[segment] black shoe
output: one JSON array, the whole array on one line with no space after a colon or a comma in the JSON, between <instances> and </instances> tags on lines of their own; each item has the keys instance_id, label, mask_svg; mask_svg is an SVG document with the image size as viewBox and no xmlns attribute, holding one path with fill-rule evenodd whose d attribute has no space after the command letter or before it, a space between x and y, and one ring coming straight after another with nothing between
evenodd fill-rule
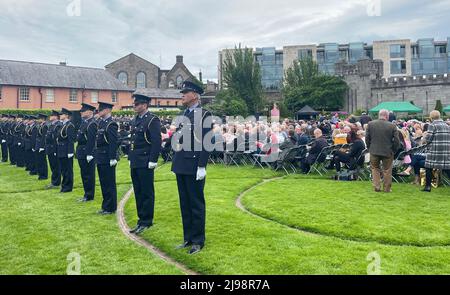
<instances>
[{"instance_id":1,"label":"black shoe","mask_svg":"<svg viewBox=\"0 0 450 295\"><path fill-rule=\"evenodd\" d=\"M189 247L191 244L191 242L185 241L184 242L176 247L176 249L183 249Z\"/></svg>"},{"instance_id":2,"label":"black shoe","mask_svg":"<svg viewBox=\"0 0 450 295\"><path fill-rule=\"evenodd\" d=\"M52 184L50 184L46 186L46 189L55 189L60 187L58 186L56 186Z\"/></svg>"},{"instance_id":3,"label":"black shoe","mask_svg":"<svg viewBox=\"0 0 450 295\"><path fill-rule=\"evenodd\" d=\"M41 177L43 178L39 177L38 180L40 181L44 180L48 180L48 178Z\"/></svg>"},{"instance_id":4,"label":"black shoe","mask_svg":"<svg viewBox=\"0 0 450 295\"><path fill-rule=\"evenodd\" d=\"M116 213L114 212L113 212L101 210L101 212L99 211L98 213L101 215L111 215Z\"/></svg>"},{"instance_id":5,"label":"black shoe","mask_svg":"<svg viewBox=\"0 0 450 295\"><path fill-rule=\"evenodd\" d=\"M129 233L133 233L132 234L136 232L140 227L140 225L136 225L134 228L129 231Z\"/></svg>"},{"instance_id":6,"label":"black shoe","mask_svg":"<svg viewBox=\"0 0 450 295\"><path fill-rule=\"evenodd\" d=\"M194 244L188 253L189 254L191 254L189 255L195 254L201 251L203 247L203 246L195 244Z\"/></svg>"},{"instance_id":7,"label":"black shoe","mask_svg":"<svg viewBox=\"0 0 450 295\"><path fill-rule=\"evenodd\" d=\"M72 192L72 190L61 190L60 193L63 194Z\"/></svg>"},{"instance_id":8,"label":"black shoe","mask_svg":"<svg viewBox=\"0 0 450 295\"><path fill-rule=\"evenodd\" d=\"M421 191L426 192L431 192L431 186L425 186L425 188Z\"/></svg>"},{"instance_id":9,"label":"black shoe","mask_svg":"<svg viewBox=\"0 0 450 295\"><path fill-rule=\"evenodd\" d=\"M134 233L134 234L138 235L142 233L146 230L150 228L152 226L139 226Z\"/></svg>"}]
</instances>

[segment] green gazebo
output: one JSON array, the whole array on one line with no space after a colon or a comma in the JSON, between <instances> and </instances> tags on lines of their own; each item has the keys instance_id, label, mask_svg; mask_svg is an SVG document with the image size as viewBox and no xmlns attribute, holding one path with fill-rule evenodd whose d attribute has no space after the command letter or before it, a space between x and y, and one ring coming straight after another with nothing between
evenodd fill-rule
<instances>
[{"instance_id":1,"label":"green gazebo","mask_svg":"<svg viewBox=\"0 0 450 295\"><path fill-rule=\"evenodd\" d=\"M381 103L375 107L369 110L370 113L376 113L383 109L385 109L395 113L422 113L423 111L422 109L416 106L409 102L383 102Z\"/></svg>"},{"instance_id":2,"label":"green gazebo","mask_svg":"<svg viewBox=\"0 0 450 295\"><path fill-rule=\"evenodd\" d=\"M450 105L448 106L447 107L443 109L443 113L444 112L448 114L450 114Z\"/></svg>"}]
</instances>

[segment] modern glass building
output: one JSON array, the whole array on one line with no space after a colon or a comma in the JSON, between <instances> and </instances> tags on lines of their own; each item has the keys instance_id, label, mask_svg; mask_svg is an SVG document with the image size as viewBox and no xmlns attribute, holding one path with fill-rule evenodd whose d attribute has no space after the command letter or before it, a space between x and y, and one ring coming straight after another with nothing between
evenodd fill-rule
<instances>
[{"instance_id":1,"label":"modern glass building","mask_svg":"<svg viewBox=\"0 0 450 295\"><path fill-rule=\"evenodd\" d=\"M261 71L261 80L263 88L268 91L273 90L279 90L283 79L284 70L283 72L283 51L277 51L275 47L267 47L265 48L257 48L255 52L255 60L259 63Z\"/></svg>"},{"instance_id":2,"label":"modern glass building","mask_svg":"<svg viewBox=\"0 0 450 295\"><path fill-rule=\"evenodd\" d=\"M441 74L448 73L450 70L450 61L449 63L450 55L450 38L448 38L446 42L435 42L434 39L419 39L416 44L411 45L412 53L412 71L413 75L418 75Z\"/></svg>"}]
</instances>

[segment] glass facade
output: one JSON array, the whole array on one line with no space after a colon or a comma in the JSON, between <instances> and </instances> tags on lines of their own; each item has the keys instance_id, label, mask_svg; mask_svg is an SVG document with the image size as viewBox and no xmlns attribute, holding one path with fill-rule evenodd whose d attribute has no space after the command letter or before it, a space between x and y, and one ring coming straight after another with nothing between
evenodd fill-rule
<instances>
[{"instance_id":1,"label":"glass facade","mask_svg":"<svg viewBox=\"0 0 450 295\"><path fill-rule=\"evenodd\" d=\"M406 61L404 60L393 60L395 61L391 61L390 64L391 74L406 74Z\"/></svg>"},{"instance_id":2,"label":"glass facade","mask_svg":"<svg viewBox=\"0 0 450 295\"><path fill-rule=\"evenodd\" d=\"M436 44L433 39L418 39L417 46L413 46L412 65L412 75L420 75L441 74L449 72L450 69L448 51L450 38L449 37L446 44Z\"/></svg>"},{"instance_id":3,"label":"glass facade","mask_svg":"<svg viewBox=\"0 0 450 295\"><path fill-rule=\"evenodd\" d=\"M349 62L353 64L357 62L359 60L364 58L365 56L364 43L350 43L349 46Z\"/></svg>"},{"instance_id":4,"label":"glass facade","mask_svg":"<svg viewBox=\"0 0 450 295\"><path fill-rule=\"evenodd\" d=\"M324 50L323 51L323 59L322 56L319 60L319 51L318 54L318 63L319 69L320 71L328 74L333 75L335 74L335 63L337 63L340 59L339 47L337 43L327 43L323 45Z\"/></svg>"},{"instance_id":5,"label":"glass facade","mask_svg":"<svg viewBox=\"0 0 450 295\"><path fill-rule=\"evenodd\" d=\"M283 53L277 53L275 47L268 47L266 48L256 48L256 61L259 63L261 71L261 80L263 88L267 90L280 90L281 84L283 77Z\"/></svg>"}]
</instances>

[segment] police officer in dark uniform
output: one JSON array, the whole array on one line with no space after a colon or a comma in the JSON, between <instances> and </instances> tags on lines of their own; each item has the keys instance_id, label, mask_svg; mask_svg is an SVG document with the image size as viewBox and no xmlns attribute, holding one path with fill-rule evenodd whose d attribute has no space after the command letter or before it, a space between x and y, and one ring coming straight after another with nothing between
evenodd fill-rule
<instances>
[{"instance_id":1,"label":"police officer in dark uniform","mask_svg":"<svg viewBox=\"0 0 450 295\"><path fill-rule=\"evenodd\" d=\"M53 110L49 118L48 129L45 138L45 150L48 160L50 166L51 174L51 184L47 185L47 189L58 188L61 184L61 170L59 161L57 155L57 144L56 140L62 125L61 121L59 120L60 114L58 111Z\"/></svg>"},{"instance_id":2,"label":"police officer in dark uniform","mask_svg":"<svg viewBox=\"0 0 450 295\"><path fill-rule=\"evenodd\" d=\"M38 125L36 122L38 118L35 116L29 116L30 121L29 122L29 128L28 133L32 133L29 137L31 153L29 150L29 156L30 175L38 175L36 161L36 152L35 148L36 144L36 140L38 132Z\"/></svg>"},{"instance_id":3,"label":"police officer in dark uniform","mask_svg":"<svg viewBox=\"0 0 450 295\"><path fill-rule=\"evenodd\" d=\"M115 214L117 207L116 169L118 161L118 149L119 145L118 140L118 123L112 120L112 116L111 113L113 108L112 104L101 102L99 102L99 113L98 128L96 136L96 140L95 153L94 157L97 165L97 169L103 197L102 209L97 212L99 214L104 215Z\"/></svg>"},{"instance_id":4,"label":"police officer in dark uniform","mask_svg":"<svg viewBox=\"0 0 450 295\"><path fill-rule=\"evenodd\" d=\"M1 150L2 156L1 161L3 162L7 162L8 160L8 148L7 141L9 120L9 116L4 114L3 114L1 119L0 128L0 134Z\"/></svg>"},{"instance_id":5,"label":"police officer in dark uniform","mask_svg":"<svg viewBox=\"0 0 450 295\"><path fill-rule=\"evenodd\" d=\"M181 249L192 245L189 254L194 254L199 252L204 247L205 239L205 206L204 189L206 173L206 167L209 156L209 152L205 146L204 137L211 131L212 127L211 113L200 106L200 95L203 94L203 89L192 82L186 81L183 85L181 92L183 95L182 102L186 109L176 120L177 131L172 140L172 145L174 148L174 154L172 166L172 171L176 174L180 203L183 224L184 242L176 248Z\"/></svg>"},{"instance_id":6,"label":"police officer in dark uniform","mask_svg":"<svg viewBox=\"0 0 450 295\"><path fill-rule=\"evenodd\" d=\"M76 151L76 156L78 160L84 191L84 196L78 201L83 202L88 202L94 200L95 190L95 169L94 152L97 130L97 124L94 118L95 107L85 103L82 103L82 107L80 111L82 119L82 122L77 134L77 141L78 143Z\"/></svg>"},{"instance_id":7,"label":"police officer in dark uniform","mask_svg":"<svg viewBox=\"0 0 450 295\"><path fill-rule=\"evenodd\" d=\"M23 139L25 131L25 127L24 115L19 114L17 119L17 123L15 124L13 133L14 141L14 146L16 157L16 163L17 167L21 168L25 167L26 161L25 163L24 147L24 143Z\"/></svg>"},{"instance_id":8,"label":"police officer in dark uniform","mask_svg":"<svg viewBox=\"0 0 450 295\"><path fill-rule=\"evenodd\" d=\"M74 148L74 144L76 137L74 124L68 119L72 114L72 112L64 108L63 107L60 117L62 125L57 135L56 142L57 140L57 155L61 170L62 179L61 184L61 193L67 193L73 191L73 166Z\"/></svg>"},{"instance_id":9,"label":"police officer in dark uniform","mask_svg":"<svg viewBox=\"0 0 450 295\"><path fill-rule=\"evenodd\" d=\"M25 170L30 172L30 176L33 172L33 162L34 162L32 158L33 156L31 139L32 135L33 122L32 121L32 116L26 115L25 114L24 119L25 128L22 136L23 138L24 157L25 159Z\"/></svg>"},{"instance_id":10,"label":"police officer in dark uniform","mask_svg":"<svg viewBox=\"0 0 450 295\"><path fill-rule=\"evenodd\" d=\"M139 219L136 227L129 232L139 234L153 225L155 193L154 192L154 170L156 167L161 148L161 126L159 118L148 111L150 101L150 97L144 95L134 94L134 108L136 116L131 123L131 145L128 157L130 162L131 174L136 202L137 212Z\"/></svg>"},{"instance_id":11,"label":"police officer in dark uniform","mask_svg":"<svg viewBox=\"0 0 450 295\"><path fill-rule=\"evenodd\" d=\"M16 120L16 115L11 114L9 117L10 118L9 123L7 130L8 134L6 140L7 140L8 152L10 160L10 165L15 165L17 164L14 144L14 134L13 136L14 129L17 123Z\"/></svg>"},{"instance_id":12,"label":"police officer in dark uniform","mask_svg":"<svg viewBox=\"0 0 450 295\"><path fill-rule=\"evenodd\" d=\"M35 148L34 146L35 151L36 167L38 175L38 180L48 180L48 167L45 150L45 140L48 129L48 124L46 121L48 116L44 114L38 114L37 131L35 142Z\"/></svg>"}]
</instances>

